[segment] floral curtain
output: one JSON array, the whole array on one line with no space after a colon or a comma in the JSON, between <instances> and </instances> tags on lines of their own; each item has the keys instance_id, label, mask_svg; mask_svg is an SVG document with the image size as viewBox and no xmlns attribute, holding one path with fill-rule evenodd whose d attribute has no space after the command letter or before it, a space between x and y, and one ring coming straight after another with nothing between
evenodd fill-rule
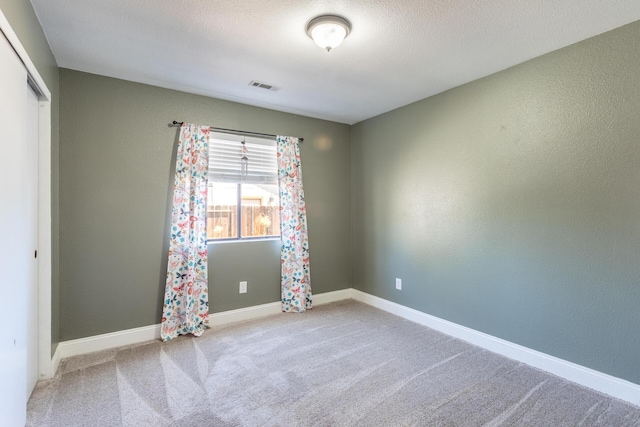
<instances>
[{"instance_id":1,"label":"floral curtain","mask_svg":"<svg viewBox=\"0 0 640 427\"><path fill-rule=\"evenodd\" d=\"M281 299L283 312L304 312L312 307L312 294L310 282L309 257L309 248L306 218L306 210L303 186L300 154L298 138L293 137L277 136L277 145L278 175L280 202L281 246Z\"/></svg>"},{"instance_id":2,"label":"floral curtain","mask_svg":"<svg viewBox=\"0 0 640 427\"><path fill-rule=\"evenodd\" d=\"M208 304L206 211L207 197L209 127L187 124L183 124L180 129L180 135L177 152L171 227L166 284L161 329L161 337L164 342L181 335L186 334L201 335L208 326L209 314Z\"/></svg>"}]
</instances>

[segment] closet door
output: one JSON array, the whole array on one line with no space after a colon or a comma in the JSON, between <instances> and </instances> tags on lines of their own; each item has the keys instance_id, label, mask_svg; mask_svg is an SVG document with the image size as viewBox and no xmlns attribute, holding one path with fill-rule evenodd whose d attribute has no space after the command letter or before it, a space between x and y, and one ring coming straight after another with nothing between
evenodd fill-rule
<instances>
[{"instance_id":1,"label":"closet door","mask_svg":"<svg viewBox=\"0 0 640 427\"><path fill-rule=\"evenodd\" d=\"M2 238L0 246L0 297L2 304L0 311L0 392L0 411L3 426L24 426L26 420L27 384L27 293L32 274L34 250L30 237L32 232L29 214L29 197L24 195L29 191L29 173L34 171L28 161L28 145L25 137L27 104L27 72L4 35L0 32L0 234Z\"/></svg>"},{"instance_id":2,"label":"closet door","mask_svg":"<svg viewBox=\"0 0 640 427\"><path fill-rule=\"evenodd\" d=\"M39 317L38 264L37 254L38 244L38 144L39 105L38 96L29 86L26 91L27 99L25 139L27 157L25 167L27 174L25 181L27 188L24 195L27 199L27 214L26 219L30 222L24 242L30 244L31 254L30 263L28 271L27 304L27 309L25 313L27 334L27 384L26 397L30 397L39 377L39 345L38 341L39 335L38 331Z\"/></svg>"}]
</instances>

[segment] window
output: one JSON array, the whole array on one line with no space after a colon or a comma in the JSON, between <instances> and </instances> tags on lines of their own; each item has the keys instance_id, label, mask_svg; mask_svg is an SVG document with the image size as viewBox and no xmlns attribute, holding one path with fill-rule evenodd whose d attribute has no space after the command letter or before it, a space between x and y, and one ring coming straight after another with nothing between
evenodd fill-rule
<instances>
[{"instance_id":1,"label":"window","mask_svg":"<svg viewBox=\"0 0 640 427\"><path fill-rule=\"evenodd\" d=\"M275 141L266 139L211 132L209 146L209 179L207 213L207 236L209 240L233 240L275 237L280 236L279 193L277 179L277 162ZM247 168L243 174L241 159L241 149L243 139L247 150Z\"/></svg>"}]
</instances>

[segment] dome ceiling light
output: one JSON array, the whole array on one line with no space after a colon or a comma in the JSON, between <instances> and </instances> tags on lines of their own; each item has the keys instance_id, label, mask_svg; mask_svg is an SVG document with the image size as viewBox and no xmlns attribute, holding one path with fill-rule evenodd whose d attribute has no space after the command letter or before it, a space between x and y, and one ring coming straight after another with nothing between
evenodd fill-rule
<instances>
[{"instance_id":1,"label":"dome ceiling light","mask_svg":"<svg viewBox=\"0 0 640 427\"><path fill-rule=\"evenodd\" d=\"M333 15L322 15L313 19L307 24L306 31L310 38L320 47L327 50L327 52L341 44L344 39L348 36L351 30L351 25L349 21L339 16Z\"/></svg>"}]
</instances>

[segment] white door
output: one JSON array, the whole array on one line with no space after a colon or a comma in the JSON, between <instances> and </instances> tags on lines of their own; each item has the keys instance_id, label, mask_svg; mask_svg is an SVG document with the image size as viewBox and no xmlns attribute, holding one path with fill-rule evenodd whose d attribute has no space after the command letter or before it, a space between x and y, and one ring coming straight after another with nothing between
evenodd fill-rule
<instances>
[{"instance_id":1,"label":"white door","mask_svg":"<svg viewBox=\"0 0 640 427\"><path fill-rule=\"evenodd\" d=\"M0 297L3 301L0 311L0 411L3 426L24 426L26 419L27 385L27 290L31 279L33 264L33 244L30 240L32 223L29 214L28 179L34 171L28 161L28 149L25 135L27 103L27 72L3 34L0 32L0 235L2 239L0 246Z\"/></svg>"},{"instance_id":2,"label":"white door","mask_svg":"<svg viewBox=\"0 0 640 427\"><path fill-rule=\"evenodd\" d=\"M29 269L26 320L28 338L27 347L27 400L31 394L37 382L39 376L38 355L38 320L39 316L37 264L38 222L38 118L39 111L38 97L32 89L28 87L27 94L26 128L25 130L27 154L27 163L26 167L27 173L26 181L28 188L26 194L28 204L27 218L30 224L26 241L31 243L31 265Z\"/></svg>"}]
</instances>

